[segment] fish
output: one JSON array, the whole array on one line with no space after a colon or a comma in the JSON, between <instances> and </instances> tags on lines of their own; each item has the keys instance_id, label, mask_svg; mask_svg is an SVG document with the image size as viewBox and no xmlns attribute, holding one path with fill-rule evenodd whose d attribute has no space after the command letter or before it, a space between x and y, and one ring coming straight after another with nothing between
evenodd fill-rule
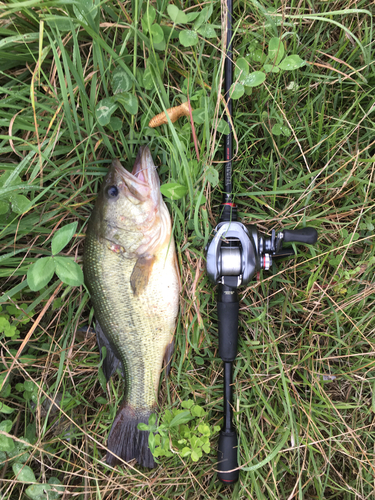
<instances>
[{"instance_id":1,"label":"fish","mask_svg":"<svg viewBox=\"0 0 375 500\"><path fill-rule=\"evenodd\" d=\"M174 345L174 334L179 305L180 278L170 215L160 191L160 181L149 148L143 145L139 151L131 173L126 170L118 160L114 160L103 182L88 223L85 241L83 270L86 285L89 291L96 322L96 338L102 357L102 368L107 382L119 367L123 372L125 383L125 392L108 437L106 462L112 466L135 459L140 466L152 468L156 465L148 445L148 431L137 430L139 422L147 424L152 414L157 414L159 382L164 363L168 374Z\"/></svg>"}]
</instances>

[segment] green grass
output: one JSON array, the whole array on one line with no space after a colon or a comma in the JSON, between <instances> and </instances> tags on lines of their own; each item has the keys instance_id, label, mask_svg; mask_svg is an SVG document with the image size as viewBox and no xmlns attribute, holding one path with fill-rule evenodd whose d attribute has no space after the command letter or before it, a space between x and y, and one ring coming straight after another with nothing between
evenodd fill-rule
<instances>
[{"instance_id":1,"label":"green grass","mask_svg":"<svg viewBox=\"0 0 375 500\"><path fill-rule=\"evenodd\" d=\"M216 170L222 180L222 140L219 132L214 133L214 116L222 117L221 93L220 2L214 2L210 22L219 36L186 48L178 41L179 25L166 39L165 47L155 46L141 21L149 5L156 7L158 24L173 26L164 0L98 3L27 0L0 5L0 170L11 176L0 179L0 203L1 219L1 317L18 315L9 305L26 310L26 319L18 324L19 338L0 336L1 376L8 375L0 401L15 411L7 414L5 405L0 408L1 421L12 420L11 431L0 430L0 447L10 435L40 484L56 477L63 484L66 498L89 499L151 498L222 499L371 499L374 488L375 336L374 237L375 175L373 26L368 1L235 2L235 57L249 57L252 72L262 70L261 53L267 53L270 38L282 36L287 55L296 54L308 63L297 70L268 74L264 83L234 103L234 123L238 143L233 182L241 222L257 224L262 233L311 225L320 232L317 246L298 248L298 258L279 261L272 270L240 290L241 306L239 351L234 370L235 420L240 438L240 481L232 488L218 483L216 476L216 441L212 440L212 453L193 463L172 457L151 471L134 467L110 469L104 462L106 439L124 387L121 378L114 378L105 390L98 378L99 354L92 331L93 315L86 289L61 285L57 277L41 292L31 292L26 283L27 269L40 257L49 255L52 235L62 226L78 220L78 232L63 253L81 264L86 226L102 177L114 156L130 167L140 145L149 143L163 182L177 182L188 187L188 195L177 201L167 200L171 212L183 286L171 376L161 381L160 404L163 409L175 407L191 397L207 411L209 424L222 424L222 369L218 349L215 291L204 271L204 247L212 228L217 224L222 185L215 182ZM120 103L109 126L99 126L95 111L98 101L112 97L113 69L122 68L132 79L130 93L138 99L138 111L131 115ZM186 98L187 89L194 109L202 108L203 123L194 123L201 160L197 160L189 119L153 130L146 125L152 116ZM14 450L0 456L1 499L26 498L27 483L14 477ZM290 130L290 136L271 133L277 122ZM203 5L192 2L182 4L187 12L199 11ZM47 402L57 396L62 410L54 410ZM22 448L26 437L33 445ZM94 5L90 15L83 6ZM17 351L28 336L22 353Z\"/></svg>"}]
</instances>

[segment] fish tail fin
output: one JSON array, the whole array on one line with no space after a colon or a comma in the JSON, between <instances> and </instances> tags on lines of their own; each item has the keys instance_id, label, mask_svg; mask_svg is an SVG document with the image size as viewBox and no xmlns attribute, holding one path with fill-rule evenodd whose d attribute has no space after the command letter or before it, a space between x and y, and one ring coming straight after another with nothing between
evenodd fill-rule
<instances>
[{"instance_id":1,"label":"fish tail fin","mask_svg":"<svg viewBox=\"0 0 375 500\"><path fill-rule=\"evenodd\" d=\"M139 430L137 426L140 423L148 424L149 417L154 412L150 410L140 413L136 412L133 408L123 402L116 416L109 434L107 447L111 453L107 453L106 459L107 465L114 466L121 463L117 456L128 462L134 459L143 467L154 468L155 464L153 456L149 448L148 443L149 432Z\"/></svg>"}]
</instances>

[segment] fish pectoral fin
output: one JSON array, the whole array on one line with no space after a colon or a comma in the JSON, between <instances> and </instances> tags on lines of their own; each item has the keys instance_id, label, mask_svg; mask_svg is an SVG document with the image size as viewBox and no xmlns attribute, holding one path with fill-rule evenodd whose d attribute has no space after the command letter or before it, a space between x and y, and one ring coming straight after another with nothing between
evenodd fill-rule
<instances>
[{"instance_id":1,"label":"fish pectoral fin","mask_svg":"<svg viewBox=\"0 0 375 500\"><path fill-rule=\"evenodd\" d=\"M114 374L117 368L122 368L122 364L117 354L111 345L104 333L98 322L96 322L96 337L99 348L101 359L103 359L103 354L102 350L104 346L106 349L106 355L103 361L102 368L107 381L108 382L113 374Z\"/></svg>"},{"instance_id":2,"label":"fish pectoral fin","mask_svg":"<svg viewBox=\"0 0 375 500\"><path fill-rule=\"evenodd\" d=\"M130 279L131 287L133 292L135 296L138 296L146 287L148 283L151 273L153 265L156 259L155 256L143 256L138 258L134 266Z\"/></svg>"},{"instance_id":3,"label":"fish pectoral fin","mask_svg":"<svg viewBox=\"0 0 375 500\"><path fill-rule=\"evenodd\" d=\"M166 372L166 376L169 376L170 371L171 367L171 360L173 355L174 349L174 339L172 338L171 342L166 346L163 359Z\"/></svg>"}]
</instances>

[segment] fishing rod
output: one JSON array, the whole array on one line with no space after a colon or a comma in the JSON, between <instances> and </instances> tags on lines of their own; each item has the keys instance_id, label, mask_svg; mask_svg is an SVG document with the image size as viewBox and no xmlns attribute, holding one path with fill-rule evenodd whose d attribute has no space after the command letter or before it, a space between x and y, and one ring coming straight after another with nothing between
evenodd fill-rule
<instances>
[{"instance_id":1,"label":"fishing rod","mask_svg":"<svg viewBox=\"0 0 375 500\"><path fill-rule=\"evenodd\" d=\"M227 0L226 52L225 59L225 97L227 108L227 122L230 130L224 141L224 189L219 222L214 231L214 236L207 246L207 258L206 263L207 273L211 281L218 285L217 307L218 319L219 354L223 362L224 381L224 423L219 435L218 450L218 479L227 484L235 483L239 479L238 456L238 437L233 423L232 368L237 354L239 301L237 289L242 285L246 285L261 269L270 270L273 258L295 255L294 250L290 248L282 248L283 243L292 243L315 244L317 240L317 231L311 227L295 230L285 230L276 234L273 229L270 237L260 233L255 225L246 226L237 220L237 210L233 201L232 186L232 165L233 143L232 118L232 102L230 98L230 88L233 82L233 36L232 27L233 5L232 0Z\"/></svg>"}]
</instances>

